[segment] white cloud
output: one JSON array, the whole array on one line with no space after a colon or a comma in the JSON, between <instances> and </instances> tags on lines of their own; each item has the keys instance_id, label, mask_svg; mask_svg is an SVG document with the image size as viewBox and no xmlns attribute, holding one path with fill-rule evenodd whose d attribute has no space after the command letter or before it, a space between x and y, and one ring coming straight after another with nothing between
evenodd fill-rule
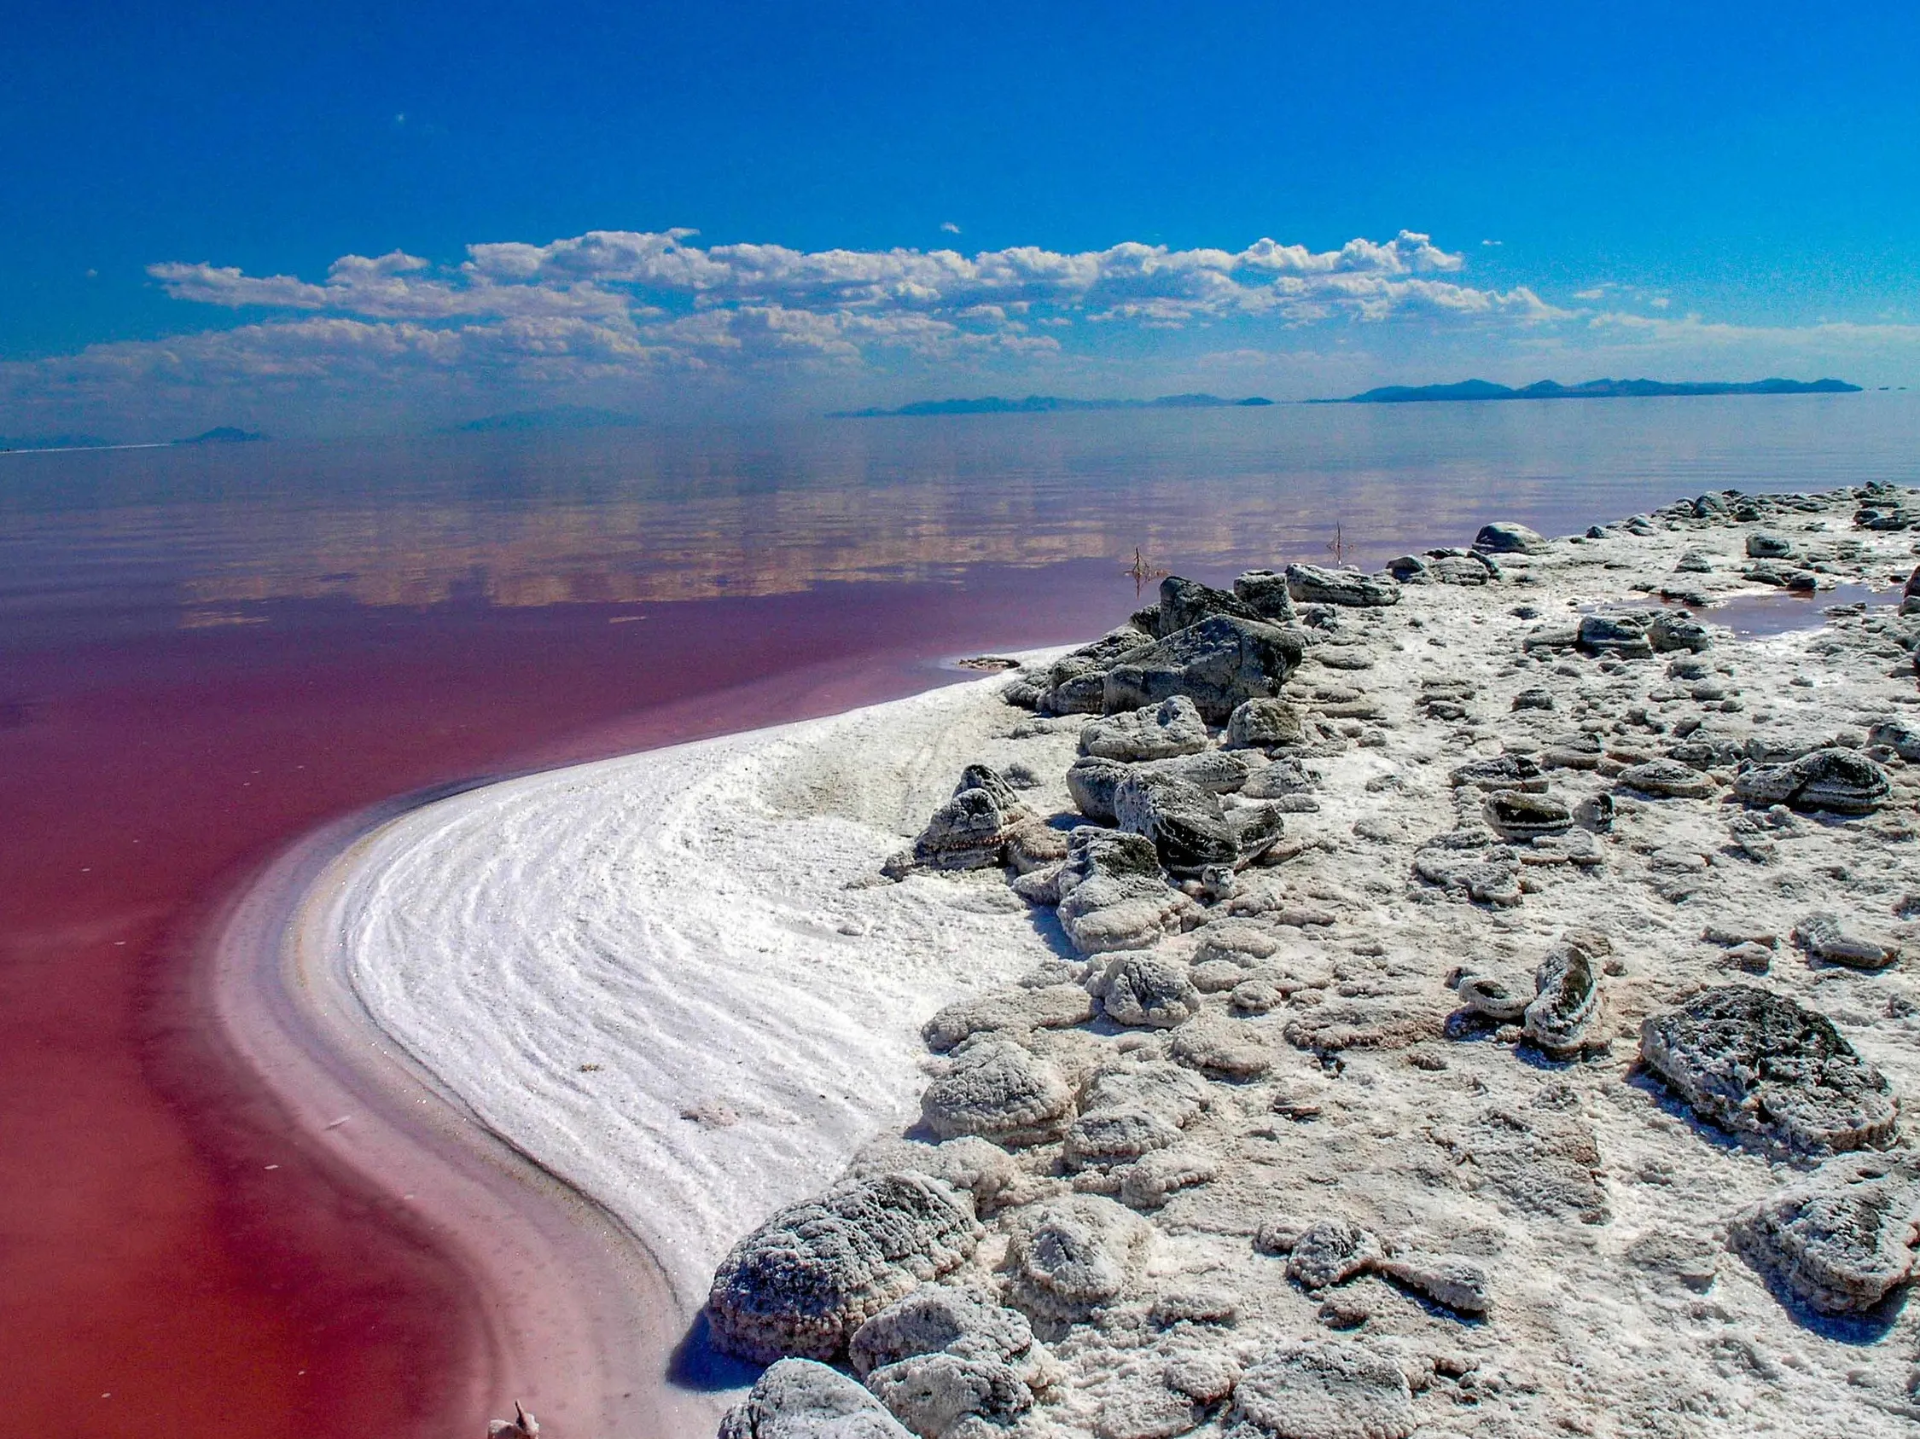
<instances>
[{"instance_id":1,"label":"white cloud","mask_svg":"<svg viewBox=\"0 0 1920 1439\"><path fill-rule=\"evenodd\" d=\"M688 387L830 383L839 393L882 376L1004 376L1008 383L1067 384L1089 364L1109 366L1199 363L1204 353L1315 355L1306 333L1334 336L1348 367L1422 336L1512 354L1572 343L1624 355L1740 345L1781 352L1908 344L1915 327L1892 325L1753 331L1668 316L1561 309L1524 285L1501 290L1471 284L1464 259L1415 230L1320 251L1263 238L1239 250L1125 243L1076 253L1025 245L966 254L952 248L806 251L770 244L699 245L691 229L595 232L544 243L478 243L449 266L404 253L340 257L319 281L205 263L156 263L149 272L169 295L192 304L267 312L235 327L156 341L98 345L74 355L0 365L0 411L83 419L89 408L128 413L198 397L346 407L464 394L611 386L687 400ZM1602 301L1616 288L1602 283L1575 298Z\"/></svg>"},{"instance_id":2,"label":"white cloud","mask_svg":"<svg viewBox=\"0 0 1920 1439\"><path fill-rule=\"evenodd\" d=\"M956 223L952 221L944 221L939 227L942 232L957 235L961 233L961 227Z\"/></svg>"}]
</instances>

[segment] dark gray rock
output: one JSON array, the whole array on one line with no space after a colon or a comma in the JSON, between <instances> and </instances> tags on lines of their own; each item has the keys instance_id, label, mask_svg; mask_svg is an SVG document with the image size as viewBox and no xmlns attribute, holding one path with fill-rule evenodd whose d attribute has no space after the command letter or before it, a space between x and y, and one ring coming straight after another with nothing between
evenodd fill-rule
<instances>
[{"instance_id":1,"label":"dark gray rock","mask_svg":"<svg viewBox=\"0 0 1920 1439\"><path fill-rule=\"evenodd\" d=\"M1662 758L1626 767L1616 778L1620 786L1651 795L1670 798L1706 798L1715 794L1716 786L1709 775L1677 759Z\"/></svg>"},{"instance_id":2,"label":"dark gray rock","mask_svg":"<svg viewBox=\"0 0 1920 1439\"><path fill-rule=\"evenodd\" d=\"M1473 543L1474 549L1497 554L1525 554L1536 553L1547 548L1549 543L1543 536L1523 525L1507 522L1496 522L1482 526Z\"/></svg>"},{"instance_id":3,"label":"dark gray rock","mask_svg":"<svg viewBox=\"0 0 1920 1439\"><path fill-rule=\"evenodd\" d=\"M1757 531L1748 535L1745 545L1746 556L1755 559L1783 559L1794 555L1793 543L1783 536L1764 531Z\"/></svg>"},{"instance_id":4,"label":"dark gray rock","mask_svg":"<svg viewBox=\"0 0 1920 1439\"><path fill-rule=\"evenodd\" d=\"M1547 782L1538 763L1526 755L1504 754L1465 762L1451 770L1448 778L1453 788L1471 786L1487 792L1506 790L1542 793L1547 789Z\"/></svg>"},{"instance_id":5,"label":"dark gray rock","mask_svg":"<svg viewBox=\"0 0 1920 1439\"><path fill-rule=\"evenodd\" d=\"M1126 761L1152 760L1196 753L1209 747L1207 728L1192 700L1181 694L1158 703L1131 711L1114 713L1087 722L1081 730L1080 749L1083 755Z\"/></svg>"},{"instance_id":6,"label":"dark gray rock","mask_svg":"<svg viewBox=\"0 0 1920 1439\"><path fill-rule=\"evenodd\" d=\"M1228 615L1256 621L1267 618L1232 591L1220 590L1177 576L1169 576L1162 580L1159 590L1159 619L1155 634L1165 637L1214 615Z\"/></svg>"},{"instance_id":7,"label":"dark gray rock","mask_svg":"<svg viewBox=\"0 0 1920 1439\"><path fill-rule=\"evenodd\" d=\"M1592 655L1627 659L1650 658L1654 651L1645 626L1637 619L1626 615L1586 615L1580 620L1575 642L1578 649Z\"/></svg>"},{"instance_id":8,"label":"dark gray rock","mask_svg":"<svg viewBox=\"0 0 1920 1439\"><path fill-rule=\"evenodd\" d=\"M1699 653L1711 648L1713 643L1712 633L1707 626L1684 614L1669 612L1656 617L1645 627L1648 639L1654 651L1663 653L1677 651Z\"/></svg>"},{"instance_id":9,"label":"dark gray rock","mask_svg":"<svg viewBox=\"0 0 1920 1439\"><path fill-rule=\"evenodd\" d=\"M1367 575L1357 571L1329 569L1312 565L1292 564L1287 567L1285 575L1291 596L1298 603L1322 604L1346 607L1370 608L1389 606L1400 602L1399 584L1389 577Z\"/></svg>"},{"instance_id":10,"label":"dark gray rock","mask_svg":"<svg viewBox=\"0 0 1920 1439\"><path fill-rule=\"evenodd\" d=\"M1233 710L1227 724L1227 742L1236 746L1268 749L1303 745L1306 739L1302 715L1292 703L1278 697L1247 700Z\"/></svg>"},{"instance_id":11,"label":"dark gray rock","mask_svg":"<svg viewBox=\"0 0 1920 1439\"><path fill-rule=\"evenodd\" d=\"M1159 704L1178 695L1190 698L1208 724L1225 724L1233 709L1248 699L1274 696L1299 663L1304 649L1297 635L1269 624L1219 614L1124 655L1105 675L1103 705L1107 714Z\"/></svg>"},{"instance_id":12,"label":"dark gray rock","mask_svg":"<svg viewBox=\"0 0 1920 1439\"><path fill-rule=\"evenodd\" d=\"M1756 766L1738 773L1734 781L1734 794L1749 805L1766 806L1781 804L1804 811L1824 810L1844 814L1868 814L1879 808L1891 794L1891 785L1884 771L1876 763L1854 750L1836 747L1818 750L1785 764Z\"/></svg>"},{"instance_id":13,"label":"dark gray rock","mask_svg":"<svg viewBox=\"0 0 1920 1439\"><path fill-rule=\"evenodd\" d=\"M1285 576L1270 570L1253 570L1240 575L1233 583L1234 593L1263 619L1276 624L1293 624L1296 614Z\"/></svg>"},{"instance_id":14,"label":"dark gray rock","mask_svg":"<svg viewBox=\"0 0 1920 1439\"><path fill-rule=\"evenodd\" d=\"M1162 775L1131 773L1118 784L1114 798L1115 817L1121 830L1143 836L1152 842L1163 866L1175 876L1194 876L1207 865L1234 865L1239 857L1239 846L1233 826L1229 825L1219 799L1193 785Z\"/></svg>"},{"instance_id":15,"label":"dark gray rock","mask_svg":"<svg viewBox=\"0 0 1920 1439\"><path fill-rule=\"evenodd\" d=\"M835 1186L819 1198L781 1210L736 1245L717 1269L705 1309L714 1345L723 1352L764 1364L787 1356L835 1360L859 1325L920 1285L954 1269L970 1256L981 1235L970 1197L939 1180L921 1174L897 1173Z\"/></svg>"},{"instance_id":16,"label":"dark gray rock","mask_svg":"<svg viewBox=\"0 0 1920 1439\"><path fill-rule=\"evenodd\" d=\"M1594 1046L1601 1014L1600 966L1585 946L1569 941L1556 945L1542 962L1535 975L1536 994L1523 1013L1523 1032L1533 1045L1552 1058L1566 1058Z\"/></svg>"},{"instance_id":17,"label":"dark gray rock","mask_svg":"<svg viewBox=\"0 0 1920 1439\"><path fill-rule=\"evenodd\" d=\"M718 1429L718 1439L909 1439L909 1433L872 1394L848 1377L818 1362L796 1358L780 1360L762 1374L746 1398L727 1412Z\"/></svg>"},{"instance_id":18,"label":"dark gray rock","mask_svg":"<svg viewBox=\"0 0 1920 1439\"><path fill-rule=\"evenodd\" d=\"M1489 823L1504 837L1510 839L1528 839L1564 833L1573 827L1573 813L1563 802L1548 795L1515 790L1489 792L1483 804L1483 811Z\"/></svg>"},{"instance_id":19,"label":"dark gray rock","mask_svg":"<svg viewBox=\"0 0 1920 1439\"><path fill-rule=\"evenodd\" d=\"M1075 650L1053 662L1045 676L1045 690L1039 708L1052 714L1103 713L1105 674L1121 656L1140 648L1153 638L1150 634L1130 624L1114 630L1090 644Z\"/></svg>"},{"instance_id":20,"label":"dark gray rock","mask_svg":"<svg viewBox=\"0 0 1920 1439\"><path fill-rule=\"evenodd\" d=\"M1755 1134L1791 1148L1812 1152L1843 1151L1881 1145L1895 1134L1896 1110L1886 1078L1857 1053L1826 1017L1788 997L1746 985L1730 985L1706 991L1684 1007L1648 1018L1642 1026L1641 1052L1644 1062L1702 1117L1736 1133Z\"/></svg>"},{"instance_id":21,"label":"dark gray rock","mask_svg":"<svg viewBox=\"0 0 1920 1439\"><path fill-rule=\"evenodd\" d=\"M1915 1227L1920 1224L1920 1166L1909 1154L1850 1154L1830 1159L1809 1175L1797 1177L1734 1223L1729 1236L1734 1247L1761 1271L1777 1279L1819 1311L1830 1314L1858 1314L1872 1309L1913 1278Z\"/></svg>"}]
</instances>

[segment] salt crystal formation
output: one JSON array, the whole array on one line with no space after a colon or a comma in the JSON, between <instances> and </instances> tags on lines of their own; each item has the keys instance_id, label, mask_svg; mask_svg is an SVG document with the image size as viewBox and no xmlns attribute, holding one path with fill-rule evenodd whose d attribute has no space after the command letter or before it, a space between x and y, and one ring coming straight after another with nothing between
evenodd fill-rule
<instances>
[{"instance_id":1,"label":"salt crystal formation","mask_svg":"<svg viewBox=\"0 0 1920 1439\"><path fill-rule=\"evenodd\" d=\"M1756 589L1900 583L1920 513L1907 493L1872 484L1825 495L1708 494L1563 539L1496 521L1465 547L1402 555L1382 575L1299 564L1244 573L1228 591L1173 576L1125 626L1006 684L1010 713L914 847L901 893L979 905L1012 885L1037 965L1028 980L949 1003L929 1019L920 1127L875 1142L845 1188L772 1218L721 1266L708 1316L724 1348L846 1361L853 1373L775 1365L723 1433L1038 1439L1393 1439L1438 1434L1897 1434L1920 1421L1908 1342L1885 1337L1920 1256L1920 1175L1901 1135L1901 1099L1920 1077L1920 992L1905 970L1920 919L1920 604L1839 607L1819 626L1740 643L1715 622L1714 601Z\"/></svg>"}]
</instances>

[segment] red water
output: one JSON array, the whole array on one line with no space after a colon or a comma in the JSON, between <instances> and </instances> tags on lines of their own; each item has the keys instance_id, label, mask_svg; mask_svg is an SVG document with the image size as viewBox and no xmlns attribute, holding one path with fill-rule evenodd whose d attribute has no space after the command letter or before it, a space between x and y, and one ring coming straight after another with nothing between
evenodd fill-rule
<instances>
[{"instance_id":1,"label":"red water","mask_svg":"<svg viewBox=\"0 0 1920 1439\"><path fill-rule=\"evenodd\" d=\"M456 607L372 614L346 605L275 606L270 623L6 655L0 742L0 1078L0 1147L14 1181L0 1188L0 1354L7 1355L9 1428L23 1434L106 1436L480 1435L485 1415L452 1412L477 1353L468 1286L400 1208L370 1196L305 1149L222 1051L191 980L197 921L274 848L332 816L434 783L824 713L959 677L922 659L988 640L1009 647L1083 635L1125 609L1133 590L1106 565L979 573L959 585L840 586L777 600L691 602L643 609L573 606L509 613Z\"/></svg>"}]
</instances>

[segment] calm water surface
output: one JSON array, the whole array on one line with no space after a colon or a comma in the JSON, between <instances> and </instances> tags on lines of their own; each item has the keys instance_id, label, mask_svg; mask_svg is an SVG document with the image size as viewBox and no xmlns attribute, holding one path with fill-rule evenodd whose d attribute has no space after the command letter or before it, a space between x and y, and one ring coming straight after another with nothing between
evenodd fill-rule
<instances>
[{"instance_id":1,"label":"calm water surface","mask_svg":"<svg viewBox=\"0 0 1920 1439\"><path fill-rule=\"evenodd\" d=\"M367 1194L260 1097L205 1023L194 945L210 911L281 845L334 815L432 785L821 713L955 678L942 657L1074 639L1103 630L1136 603L1130 559L1218 581L1247 566L1344 555L1370 566L1414 546L1462 542L1492 517L1559 533L1708 488L1791 489L1920 477L1920 397L1858 396L1250 410L815 423L776 429L450 437L407 442L0 456L0 1086L0 1354L7 1354L9 1419L20 1431L81 1436L483 1433L460 1399L481 1353L468 1284L405 1205Z\"/></svg>"}]
</instances>

